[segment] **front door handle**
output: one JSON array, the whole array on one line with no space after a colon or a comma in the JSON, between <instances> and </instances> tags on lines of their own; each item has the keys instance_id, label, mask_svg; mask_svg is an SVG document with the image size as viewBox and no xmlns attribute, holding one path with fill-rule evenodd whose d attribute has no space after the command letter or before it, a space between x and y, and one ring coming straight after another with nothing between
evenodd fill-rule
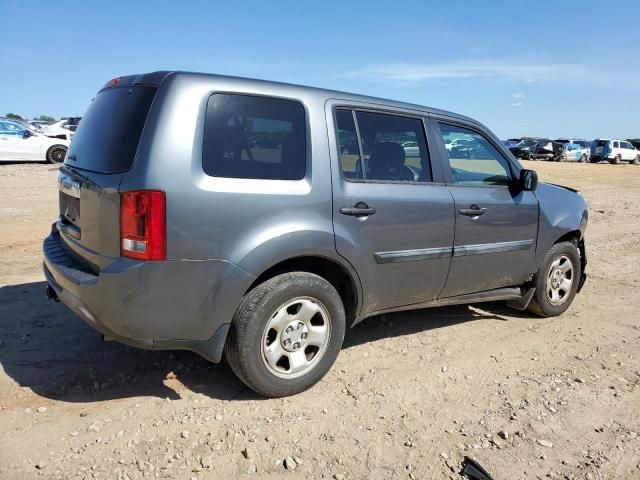
<instances>
[{"instance_id":1,"label":"front door handle","mask_svg":"<svg viewBox=\"0 0 640 480\"><path fill-rule=\"evenodd\" d=\"M464 209L460 209L459 212L462 215L473 217L476 217L484 214L486 210L485 208L481 208L474 204L473 204L468 208Z\"/></svg>"},{"instance_id":2,"label":"front door handle","mask_svg":"<svg viewBox=\"0 0 640 480\"><path fill-rule=\"evenodd\" d=\"M340 208L340 213L344 215L352 216L361 217L372 215L376 213L376 208L371 208L364 202L358 202L355 206L351 207L344 207Z\"/></svg>"}]
</instances>

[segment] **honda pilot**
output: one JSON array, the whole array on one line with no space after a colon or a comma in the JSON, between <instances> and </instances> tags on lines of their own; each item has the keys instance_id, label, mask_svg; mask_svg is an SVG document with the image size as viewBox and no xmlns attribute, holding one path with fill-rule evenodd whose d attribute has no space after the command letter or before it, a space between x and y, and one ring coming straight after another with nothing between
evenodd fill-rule
<instances>
[{"instance_id":1,"label":"honda pilot","mask_svg":"<svg viewBox=\"0 0 640 480\"><path fill-rule=\"evenodd\" d=\"M587 208L582 194L570 188L539 182L535 172L524 168L486 127L471 118L427 107L326 90L256 80L182 72L157 72L111 79L97 94L79 125L58 178L60 213L43 245L48 296L60 301L106 338L145 349L187 349L217 363L224 355L236 375L255 391L270 398L294 394L311 387L325 375L338 356L346 330L366 318L388 312L447 305L505 301L513 308L549 318L566 312L585 281ZM446 148L457 143L465 148Z\"/></svg>"},{"instance_id":2,"label":"honda pilot","mask_svg":"<svg viewBox=\"0 0 640 480\"><path fill-rule=\"evenodd\" d=\"M640 150L635 147L628 141L621 140L595 139L592 148L593 153L591 159L593 163L604 160L616 165L621 163L623 161L627 161L632 164L636 165L640 164Z\"/></svg>"}]
</instances>

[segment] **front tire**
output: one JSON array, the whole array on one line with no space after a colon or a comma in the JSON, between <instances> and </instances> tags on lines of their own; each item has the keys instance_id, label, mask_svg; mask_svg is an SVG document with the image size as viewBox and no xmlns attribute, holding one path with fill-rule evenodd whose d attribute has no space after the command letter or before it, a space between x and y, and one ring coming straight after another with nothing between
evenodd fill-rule
<instances>
[{"instance_id":1,"label":"front tire","mask_svg":"<svg viewBox=\"0 0 640 480\"><path fill-rule=\"evenodd\" d=\"M54 145L49 148L46 154L46 159L48 163L62 163L66 156L67 151L67 147L63 145Z\"/></svg>"},{"instance_id":2,"label":"front tire","mask_svg":"<svg viewBox=\"0 0 640 480\"><path fill-rule=\"evenodd\" d=\"M323 377L334 363L340 351L344 337L346 325L344 306L338 293L332 285L319 275L303 272L292 272L277 276L257 286L246 294L234 316L225 347L226 357L234 373L250 388L261 395L274 398L297 394L311 387Z\"/></svg>"},{"instance_id":3,"label":"front tire","mask_svg":"<svg viewBox=\"0 0 640 480\"><path fill-rule=\"evenodd\" d=\"M536 275L536 291L528 307L529 311L541 317L551 317L560 315L568 309L576 295L582 274L580 256L580 252L573 242L561 242L553 246L546 255Z\"/></svg>"}]
</instances>

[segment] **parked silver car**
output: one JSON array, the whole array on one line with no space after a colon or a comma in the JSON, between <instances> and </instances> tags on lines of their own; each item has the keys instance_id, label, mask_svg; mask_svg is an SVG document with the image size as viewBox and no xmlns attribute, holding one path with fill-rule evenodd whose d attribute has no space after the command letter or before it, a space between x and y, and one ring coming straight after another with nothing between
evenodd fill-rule
<instances>
[{"instance_id":1,"label":"parked silver car","mask_svg":"<svg viewBox=\"0 0 640 480\"><path fill-rule=\"evenodd\" d=\"M347 328L375 314L415 308L505 300L513 307L542 316L560 315L568 308L585 281L587 208L583 197L573 189L538 182L536 172L524 169L490 131L473 119L427 107L338 92L256 80L180 72L159 72L117 78L107 83L96 96L80 124L59 177L60 213L44 243L44 268L50 297L58 299L106 337L148 349L189 349L219 363L224 352L235 374L259 394L276 397L302 392L320 380L336 360ZM444 145L466 144L459 155Z\"/></svg>"},{"instance_id":2,"label":"parked silver car","mask_svg":"<svg viewBox=\"0 0 640 480\"><path fill-rule=\"evenodd\" d=\"M554 160L559 162L572 161L583 163L585 163L589 161L591 157L591 142L583 139L569 139L562 138L554 140L555 147L554 150Z\"/></svg>"}]
</instances>

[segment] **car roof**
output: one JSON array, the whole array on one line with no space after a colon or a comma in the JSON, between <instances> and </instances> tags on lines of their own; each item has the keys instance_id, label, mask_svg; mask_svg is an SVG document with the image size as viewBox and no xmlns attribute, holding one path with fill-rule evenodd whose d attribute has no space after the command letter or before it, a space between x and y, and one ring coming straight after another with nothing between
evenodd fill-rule
<instances>
[{"instance_id":1,"label":"car roof","mask_svg":"<svg viewBox=\"0 0 640 480\"><path fill-rule=\"evenodd\" d=\"M265 80L205 73L181 71L157 71L145 74L123 76L108 82L102 89L117 85L140 84L160 86L163 81L169 77L177 77L199 79L205 78L229 81L240 81L244 84L259 89L260 85L284 87L291 89L292 94L314 94L324 96L327 100L332 99L369 103L384 104L391 107L413 110L422 113L430 113L474 123L483 127L482 123L477 120L463 115L448 111L411 103L327 89Z\"/></svg>"}]
</instances>

